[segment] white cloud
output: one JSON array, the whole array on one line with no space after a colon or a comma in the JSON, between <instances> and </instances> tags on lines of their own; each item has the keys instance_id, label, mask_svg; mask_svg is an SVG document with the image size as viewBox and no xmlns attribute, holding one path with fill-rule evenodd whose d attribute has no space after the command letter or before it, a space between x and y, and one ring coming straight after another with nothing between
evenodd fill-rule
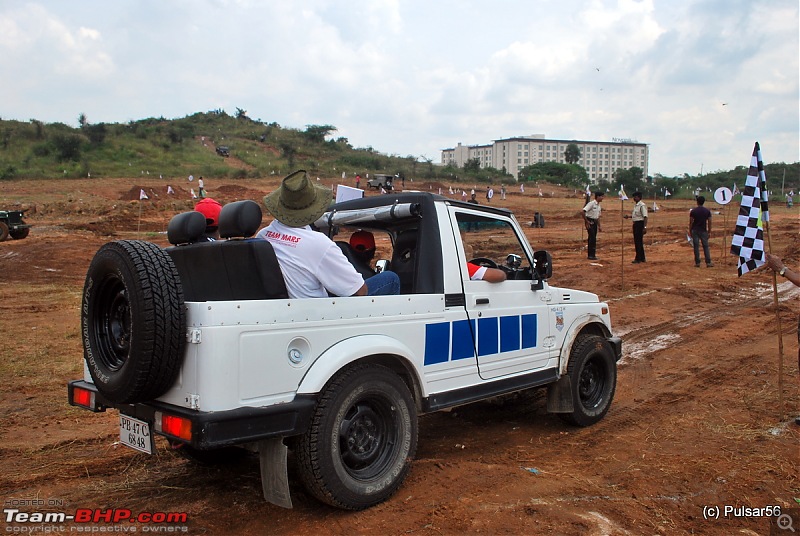
<instances>
[{"instance_id":1,"label":"white cloud","mask_svg":"<svg viewBox=\"0 0 800 536\"><path fill-rule=\"evenodd\" d=\"M651 173L678 174L706 169L728 169L747 162L755 137L775 160L798 160L798 6L795 0L694 0L683 2L664 0L564 0L559 2L487 3L474 1L322 0L263 2L252 0L205 0L143 3L124 0L111 6L99 0L70 3L42 0L37 3L0 5L0 68L4 81L0 117L74 123L81 112L94 122L117 122L154 116L177 117L207 109L244 107L251 117L302 129L306 124L332 124L355 145L400 155L417 154L439 160L439 150L459 143L482 144L501 137L537 133L568 139L634 138L651 145Z\"/></svg>"}]
</instances>

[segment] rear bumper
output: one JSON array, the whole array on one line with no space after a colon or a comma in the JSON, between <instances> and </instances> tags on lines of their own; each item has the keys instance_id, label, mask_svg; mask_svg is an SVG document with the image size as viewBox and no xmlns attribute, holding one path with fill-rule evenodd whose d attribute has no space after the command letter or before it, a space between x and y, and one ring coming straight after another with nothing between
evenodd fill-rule
<instances>
[{"instance_id":1,"label":"rear bumper","mask_svg":"<svg viewBox=\"0 0 800 536\"><path fill-rule=\"evenodd\" d=\"M304 433L308 427L317 399L312 395L297 396L292 402L268 407L244 407L231 410L212 412L202 412L155 401L135 404L119 404L109 401L98 392L94 384L81 380L76 380L68 383L68 398L70 405L94 411L104 411L108 408L115 408L124 414L153 424L156 420L156 413L181 417L192 422L191 440L187 443L197 449L209 449L251 442L276 437L288 437ZM74 390L77 387L94 393L94 407L90 408L74 403ZM185 440L157 431L153 428L155 434L186 443Z\"/></svg>"}]
</instances>

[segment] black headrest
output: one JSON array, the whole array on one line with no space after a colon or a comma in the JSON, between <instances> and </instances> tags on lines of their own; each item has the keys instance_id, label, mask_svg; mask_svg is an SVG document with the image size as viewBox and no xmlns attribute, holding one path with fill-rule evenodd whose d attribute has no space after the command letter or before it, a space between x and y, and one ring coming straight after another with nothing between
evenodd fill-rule
<instances>
[{"instance_id":1,"label":"black headrest","mask_svg":"<svg viewBox=\"0 0 800 536\"><path fill-rule=\"evenodd\" d=\"M261 224L262 218L262 211L259 204L251 200L244 200L230 203L223 206L219 216L219 232L221 238L246 238L255 234Z\"/></svg>"},{"instance_id":2,"label":"black headrest","mask_svg":"<svg viewBox=\"0 0 800 536\"><path fill-rule=\"evenodd\" d=\"M178 214L172 218L168 225L167 234L169 242L174 245L184 244L196 242L205 233L206 227L206 220L204 215L196 211L192 211Z\"/></svg>"}]
</instances>

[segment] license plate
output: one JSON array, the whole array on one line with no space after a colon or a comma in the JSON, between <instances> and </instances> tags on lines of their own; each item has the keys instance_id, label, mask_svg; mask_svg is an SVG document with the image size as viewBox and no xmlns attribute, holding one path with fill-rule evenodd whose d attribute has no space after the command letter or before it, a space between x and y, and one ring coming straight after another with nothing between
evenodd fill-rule
<instances>
[{"instance_id":1,"label":"license plate","mask_svg":"<svg viewBox=\"0 0 800 536\"><path fill-rule=\"evenodd\" d=\"M152 437L150 424L120 413L120 443L134 449L148 454L152 454L154 449L154 442Z\"/></svg>"}]
</instances>

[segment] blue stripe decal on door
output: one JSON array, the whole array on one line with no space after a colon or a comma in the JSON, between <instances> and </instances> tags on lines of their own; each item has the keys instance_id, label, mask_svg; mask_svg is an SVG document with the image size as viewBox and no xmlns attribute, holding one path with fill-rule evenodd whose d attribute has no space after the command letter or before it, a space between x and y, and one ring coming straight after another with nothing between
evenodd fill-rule
<instances>
[{"instance_id":1,"label":"blue stripe decal on door","mask_svg":"<svg viewBox=\"0 0 800 536\"><path fill-rule=\"evenodd\" d=\"M533 348L537 346L537 314L530 314L528 315L522 315L521 319L522 321L522 348Z\"/></svg>"},{"instance_id":2,"label":"blue stripe decal on door","mask_svg":"<svg viewBox=\"0 0 800 536\"><path fill-rule=\"evenodd\" d=\"M456 360L469 358L473 358L475 354L473 339L473 335L475 328L475 320L461 320L453 322L452 329L452 350L451 359Z\"/></svg>"},{"instance_id":3,"label":"blue stripe decal on door","mask_svg":"<svg viewBox=\"0 0 800 536\"><path fill-rule=\"evenodd\" d=\"M446 362L448 361L450 342L450 322L442 322L444 323L427 324L425 332L425 344L424 365L428 365Z\"/></svg>"},{"instance_id":4,"label":"blue stripe decal on door","mask_svg":"<svg viewBox=\"0 0 800 536\"><path fill-rule=\"evenodd\" d=\"M484 356L498 353L498 317L480 318L478 321L478 356Z\"/></svg>"},{"instance_id":5,"label":"blue stripe decal on door","mask_svg":"<svg viewBox=\"0 0 800 536\"><path fill-rule=\"evenodd\" d=\"M537 347L538 325L538 314L530 314L520 316L486 317L475 320L459 320L452 322L443 322L433 323L425 325L424 365L431 365L466 359L474 358L476 346L473 341L477 337L477 356L485 356L517 351Z\"/></svg>"},{"instance_id":6,"label":"blue stripe decal on door","mask_svg":"<svg viewBox=\"0 0 800 536\"><path fill-rule=\"evenodd\" d=\"M520 316L504 316L500 318L500 352L505 352L519 350L520 348Z\"/></svg>"}]
</instances>

